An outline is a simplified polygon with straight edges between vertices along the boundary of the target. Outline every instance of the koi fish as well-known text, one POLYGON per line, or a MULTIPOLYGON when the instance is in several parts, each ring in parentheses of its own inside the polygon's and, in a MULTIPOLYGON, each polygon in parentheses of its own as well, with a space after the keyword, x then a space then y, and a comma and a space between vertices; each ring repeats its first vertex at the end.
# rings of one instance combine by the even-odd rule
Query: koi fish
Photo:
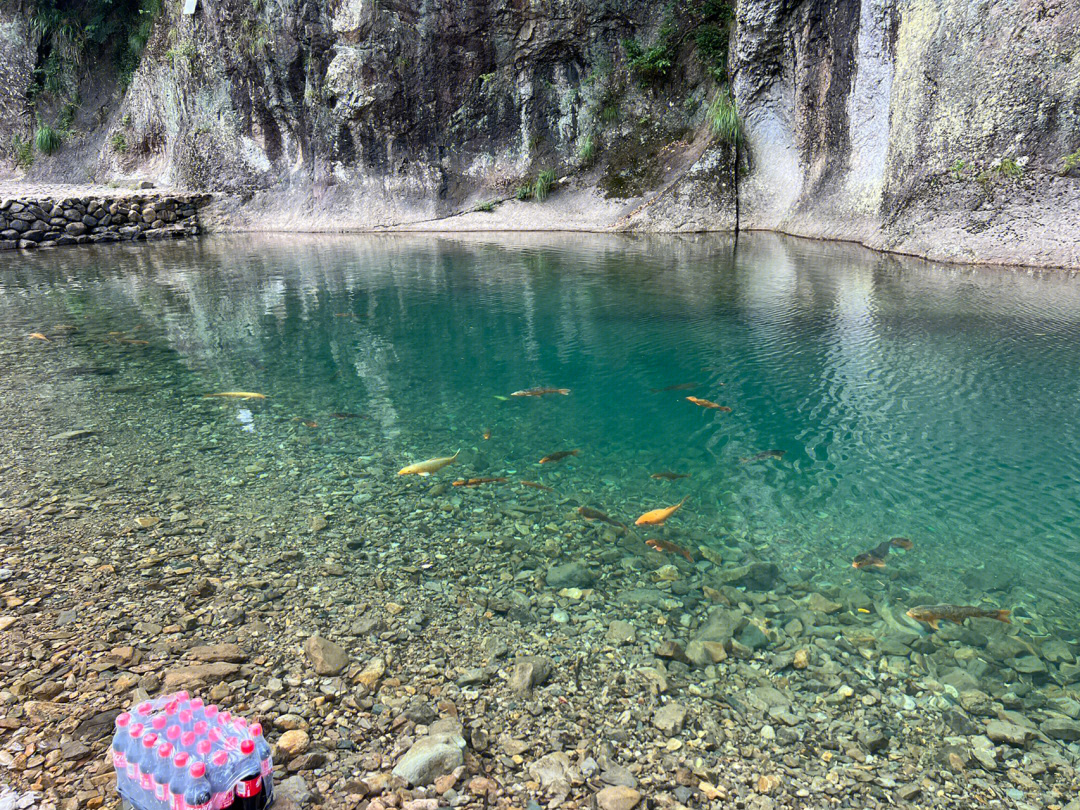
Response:
POLYGON ((689 496, 685 496, 678 504, 670 507, 654 509, 643 514, 635 521, 635 525, 661 525, 676 511, 685 503, 689 496))
POLYGON ((690 477, 690 474, 682 474, 669 471, 662 471, 664 472, 653 473, 650 477, 654 479, 667 480, 671 481, 690 477))
POLYGON ((693 563, 693 555, 689 550, 669 541, 653 538, 645 541, 647 546, 661 552, 668 552, 678 554, 682 556, 689 562, 693 563))
POLYGON ((489 440, 491 437, 491 430, 489 429, 485 429, 482 434, 484 440, 489 440))
POLYGON ((898 537, 890 539, 889 543, 891 546, 900 548, 905 550, 909 550, 913 548, 913 543, 910 539, 898 537))
POLYGON ((692 390, 700 385, 697 383, 685 383, 683 384, 678 384, 660 388, 653 388, 649 390, 654 393, 677 391, 692 390))
POLYGON ((554 492, 554 489, 552 487, 539 483, 525 480, 521 480, 520 483, 524 486, 541 490, 547 492, 554 492))
POLYGON ((465 486, 469 487, 492 483, 505 483, 509 480, 504 477, 480 477, 482 478, 460 479, 452 482, 452 486, 465 486))
POLYGON ((434 458, 408 465, 400 470, 397 474, 402 475, 414 474, 422 476, 427 476, 434 472, 439 470, 455 461, 461 451, 459 450, 452 456, 434 458))
POLYGON ((770 459, 782 459, 786 452, 783 450, 766 450, 749 457, 740 458, 740 463, 747 463, 770 459))
POLYGON ((118 342, 123 344, 134 345, 138 345, 142 346, 149 345, 149 341, 140 339, 120 338, 118 342))
POLYGON ((39 332, 34 332, 29 335, 28 338, 40 340, 47 342, 52 342, 48 337, 43 334, 39 332))
POLYGON ((262 400, 267 398, 266 395, 260 393, 240 391, 228 391, 212 394, 207 394, 202 398, 231 398, 247 400, 252 399, 262 400))
POLYGON ((337 419, 369 418, 367 416, 350 412, 334 412, 330 414, 330 416, 337 419))
POLYGON ((974 606, 960 606, 945 604, 916 606, 905 612, 908 617, 927 624, 937 631, 939 621, 950 621, 961 625, 967 618, 988 618, 1010 624, 1010 610, 986 609, 974 606))
POLYGON ((585 520, 590 521, 596 520, 607 524, 625 529, 625 524, 615 520, 600 511, 584 506, 580 506, 577 511, 585 520))
POLYGON ((566 388, 535 388, 533 389, 520 390, 511 393, 511 397, 538 397, 550 394, 570 395, 570 389, 566 388))
POLYGON ((580 452, 578 448, 573 450, 556 452, 542 458, 538 463, 543 464, 557 462, 571 456, 578 456, 580 452))
POLYGON ((729 407, 720 405, 714 402, 696 397, 689 396, 685 399, 701 407, 711 409, 715 409, 723 413, 727 413, 733 410, 729 407))
POLYGON ((314 421, 303 421, 302 423, 305 427, 312 428, 318 428, 318 423, 314 421))

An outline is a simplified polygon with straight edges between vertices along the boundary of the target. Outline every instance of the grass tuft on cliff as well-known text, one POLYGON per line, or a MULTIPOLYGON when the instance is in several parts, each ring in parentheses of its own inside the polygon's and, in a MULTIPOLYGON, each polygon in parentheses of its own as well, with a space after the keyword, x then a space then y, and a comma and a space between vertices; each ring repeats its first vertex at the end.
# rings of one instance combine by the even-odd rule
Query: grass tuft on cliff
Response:
POLYGON ((40 152, 46 155, 51 155, 57 151, 62 144, 62 136, 48 124, 41 124, 38 128, 35 134, 35 145, 40 152))
POLYGON ((741 140, 741 123, 739 118, 735 101, 729 90, 723 89, 716 94, 707 111, 707 119, 714 134, 734 147, 741 140))

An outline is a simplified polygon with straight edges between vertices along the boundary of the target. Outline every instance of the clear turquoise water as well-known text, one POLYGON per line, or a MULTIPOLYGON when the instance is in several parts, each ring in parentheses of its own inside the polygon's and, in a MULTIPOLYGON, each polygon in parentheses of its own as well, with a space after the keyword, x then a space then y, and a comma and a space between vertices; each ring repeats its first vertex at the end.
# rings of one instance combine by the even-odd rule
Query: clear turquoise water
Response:
MULTIPOLYGON (((116 441, 176 459, 212 439, 273 452, 286 441, 311 481, 318 481, 321 457, 376 457, 386 470, 462 448, 464 462, 436 476, 504 475, 538 481, 624 520, 690 496, 666 530, 672 540, 741 544, 753 556, 779 562, 788 577, 843 582, 859 577, 900 576, 913 592, 942 601, 1027 601, 1035 611, 1076 614, 1080 589, 1080 280, 1068 274, 938 266, 841 246, 762 237, 680 239, 550 236, 221 238, 171 245, 0 256, 0 362, 38 380, 54 427, 115 424, 128 432, 116 441), (898 534, 915 540, 911 554, 897 554, 885 573, 852 572, 852 556, 898 534), (202 393, 238 389, 266 393, 266 402, 203 401, 202 393), (539 386, 570 387, 570 396, 501 400, 515 390, 539 386), (730 406, 731 414, 701 409, 683 399, 688 393, 730 406), (538 466, 540 456, 576 447, 581 455, 559 464, 538 466), (673 483, 649 478, 662 469, 691 474, 673 483), (95 364, 116 374, 71 374, 70 367, 95 364), (784 458, 743 463, 741 459, 775 448, 784 458), (53 335, 52 345, 26 339, 31 330, 53 335), (66 338, 54 329, 63 323, 80 327, 66 338), (692 382, 692 391, 652 391, 692 382), (355 412, 366 418, 335 419, 335 411, 355 412)), ((516 487, 450 492, 476 507, 523 496, 516 487)), ((225 481, 238 460, 217 456, 225 481)), ((432 486, 432 480, 402 479, 401 488, 432 486)))

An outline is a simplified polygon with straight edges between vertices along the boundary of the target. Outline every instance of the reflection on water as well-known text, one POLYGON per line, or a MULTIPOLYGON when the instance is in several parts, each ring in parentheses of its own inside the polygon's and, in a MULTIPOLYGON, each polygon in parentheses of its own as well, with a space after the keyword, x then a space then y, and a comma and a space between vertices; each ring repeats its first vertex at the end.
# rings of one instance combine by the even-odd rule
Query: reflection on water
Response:
POLYGON ((784 240, 778 237, 706 238, 560 236, 217 238, 191 243, 0 257, 0 361, 24 378, 33 399, 48 402, 51 428, 108 428, 115 457, 183 459, 199 448, 230 441, 224 452, 207 454, 193 487, 228 481, 243 463, 243 447, 295 455, 297 481, 317 482, 326 455, 380 458, 387 469, 463 449, 452 476, 516 476, 538 481, 623 520, 689 496, 666 535, 745 544, 795 578, 840 581, 897 574, 912 590, 938 601, 1027 601, 1050 614, 1077 607, 1080 518, 1080 284, 1067 274, 942 267, 842 246, 784 240), (880 574, 852 573, 850 559, 894 534, 912 537, 917 546, 880 574), (506 398, 511 391, 538 386, 570 387, 571 396, 506 398), (266 401, 202 400, 202 394, 233 390, 263 392, 266 401), (541 456, 576 448, 580 455, 538 467, 541 456), (694 406, 688 394, 731 407, 731 413, 694 406), (659 470, 690 474, 674 481, 650 477, 659 470), (35 330, 54 338, 48 345, 24 337, 35 330))

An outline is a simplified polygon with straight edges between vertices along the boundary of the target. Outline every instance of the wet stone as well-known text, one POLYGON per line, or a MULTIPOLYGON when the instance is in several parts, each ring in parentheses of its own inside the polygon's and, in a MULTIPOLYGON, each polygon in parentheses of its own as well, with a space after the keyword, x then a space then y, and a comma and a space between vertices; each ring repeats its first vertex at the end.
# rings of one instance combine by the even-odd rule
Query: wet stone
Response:
POLYGON ((1040 728, 1044 734, 1052 739, 1061 740, 1072 742, 1080 741, 1080 722, 1072 719, 1064 718, 1052 718, 1044 721, 1040 728))
POLYGON ((510 688, 513 693, 520 696, 526 695, 536 687, 544 684, 550 676, 554 668, 551 659, 543 656, 528 656, 516 660, 509 681, 510 688))
POLYGON ((619 644, 626 644, 633 643, 636 639, 636 630, 632 624, 628 622, 620 620, 615 620, 610 623, 607 630, 606 638, 610 643, 619 644))
POLYGON ((687 715, 687 708, 681 704, 673 702, 665 705, 656 710, 653 717, 653 724, 666 736, 671 737, 681 732, 687 715))
POLYGON ((347 666, 349 658, 346 652, 338 645, 317 635, 313 635, 305 642, 304 649, 305 654, 317 674, 327 676, 337 675, 347 666))
POLYGON ((1022 747, 1035 735, 1032 730, 1016 724, 1000 720, 991 720, 986 727, 986 736, 992 741, 1022 747))

